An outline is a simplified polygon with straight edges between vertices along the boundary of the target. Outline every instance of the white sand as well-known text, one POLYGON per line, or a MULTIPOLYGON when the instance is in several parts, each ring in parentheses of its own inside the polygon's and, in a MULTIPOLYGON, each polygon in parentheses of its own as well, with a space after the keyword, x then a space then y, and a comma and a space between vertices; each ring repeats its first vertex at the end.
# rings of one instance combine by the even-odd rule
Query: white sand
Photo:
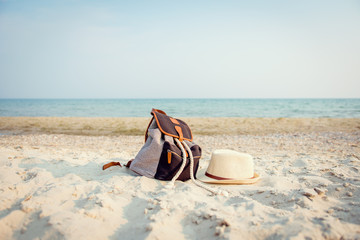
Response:
POLYGON ((200 168, 205 168, 214 149, 227 148, 249 153, 255 157, 256 170, 261 176, 261 181, 253 185, 223 186, 214 187, 226 189, 230 196, 214 196, 205 190, 198 187, 191 182, 177 182, 175 189, 165 189, 163 182, 136 175, 124 167, 113 167, 105 171, 101 170, 102 165, 110 161, 118 161, 125 163, 136 154, 143 144, 143 136, 126 136, 116 137, 56 135, 36 135, 0 136, 0 239, 360 239, 360 131, 350 133, 332 132, 296 133, 259 136, 245 135, 195 136, 195 141, 204 149, 200 168))

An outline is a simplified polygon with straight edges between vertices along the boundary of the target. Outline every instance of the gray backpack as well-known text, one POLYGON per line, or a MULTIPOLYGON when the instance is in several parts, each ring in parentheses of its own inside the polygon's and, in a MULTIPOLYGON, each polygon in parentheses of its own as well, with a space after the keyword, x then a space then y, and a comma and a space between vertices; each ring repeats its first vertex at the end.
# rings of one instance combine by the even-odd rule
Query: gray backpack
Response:
MULTIPOLYGON (((189 127, 184 121, 170 117, 163 111, 156 109, 152 109, 151 114, 153 116, 147 128, 145 135, 145 143, 136 156, 135 159, 129 161, 126 165, 127 167, 136 173, 147 177, 162 180, 171 181, 172 185, 177 180, 185 181, 191 179, 195 184, 217 194, 217 192, 200 183, 195 180, 196 173, 198 169, 201 156, 201 148, 193 142, 193 138, 192 133, 189 127)), ((114 165, 119 165, 121 166, 119 162, 111 162, 103 166, 103 170, 114 165)))
MULTIPOLYGON (((145 134, 145 143, 138 153, 135 158, 127 163, 126 166, 136 173, 151 178, 162 180, 171 180, 176 176, 175 180, 185 181, 190 179, 191 175, 195 176, 199 165, 199 161, 201 157, 201 149, 197 144, 193 143, 193 137, 190 128, 184 121, 170 117, 163 111, 156 109, 152 109, 151 113, 153 117, 152 117, 145 134)), ((103 166, 103 170, 111 166, 119 165, 121 163, 113 162, 103 166)))
POLYGON ((145 136, 145 143, 136 156, 134 160, 130 161, 127 165, 131 170, 141 175, 161 180, 171 180, 176 176, 175 180, 185 181, 191 178, 191 175, 195 176, 199 165, 199 161, 201 157, 201 149, 199 146, 192 142, 193 138, 191 131, 188 125, 180 119, 176 119, 166 115, 166 113, 158 109, 154 109, 150 112, 153 116, 148 126, 145 136), (191 162, 190 156, 193 156, 193 162, 191 162))

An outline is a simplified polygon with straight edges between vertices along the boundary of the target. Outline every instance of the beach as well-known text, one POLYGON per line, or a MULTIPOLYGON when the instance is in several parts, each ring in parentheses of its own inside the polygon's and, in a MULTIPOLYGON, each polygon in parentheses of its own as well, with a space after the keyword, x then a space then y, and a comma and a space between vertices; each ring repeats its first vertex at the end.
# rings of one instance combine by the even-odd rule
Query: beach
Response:
MULTIPOLYGON (((194 135, 260 135, 284 133, 292 133, 299 132, 303 133, 322 132, 341 132, 348 133, 360 131, 360 118, 240 118, 234 117, 198 118, 176 117, 185 121, 190 127, 194 135)), ((143 135, 151 118, 143 117, 123 117, 115 118, 93 117, 82 118, 80 117, 0 117, 0 133, 31 134, 63 134, 78 135, 101 136, 136 135, 143 135)))
POLYGON ((144 142, 144 134, 150 118, 88 118, 66 117, 0 117, 0 182, 0 239, 360 239, 360 118, 182 118, 192 129, 194 140, 202 149, 199 172, 206 170, 214 149, 230 149, 251 154, 255 163, 255 170, 261 177, 257 183, 250 185, 209 185, 215 189, 225 189, 228 195, 214 195, 190 182, 176 182, 174 188, 166 188, 166 182, 139 176, 125 167, 116 166, 103 171, 101 166, 112 161, 119 161, 123 166, 138 153, 144 142))

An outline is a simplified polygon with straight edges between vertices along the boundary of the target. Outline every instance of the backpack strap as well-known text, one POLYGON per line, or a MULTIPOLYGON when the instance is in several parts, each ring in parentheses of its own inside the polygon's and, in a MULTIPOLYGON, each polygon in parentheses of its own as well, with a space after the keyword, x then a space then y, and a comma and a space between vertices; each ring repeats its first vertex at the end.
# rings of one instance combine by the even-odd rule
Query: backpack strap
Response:
POLYGON ((166 187, 169 188, 173 187, 176 180, 183 171, 185 167, 186 163, 186 157, 187 153, 189 154, 190 158, 190 177, 193 183, 202 188, 216 195, 217 194, 226 196, 229 194, 224 190, 220 190, 214 189, 208 186, 207 186, 200 182, 195 179, 193 171, 194 167, 194 161, 192 153, 190 148, 185 141, 181 141, 176 138, 174 138, 175 142, 177 143, 180 148, 182 152, 183 160, 181 165, 178 171, 166 187))
POLYGON ((114 166, 118 166, 122 167, 120 163, 121 162, 112 162, 108 163, 102 166, 104 167, 102 169, 104 170, 110 167, 114 166))

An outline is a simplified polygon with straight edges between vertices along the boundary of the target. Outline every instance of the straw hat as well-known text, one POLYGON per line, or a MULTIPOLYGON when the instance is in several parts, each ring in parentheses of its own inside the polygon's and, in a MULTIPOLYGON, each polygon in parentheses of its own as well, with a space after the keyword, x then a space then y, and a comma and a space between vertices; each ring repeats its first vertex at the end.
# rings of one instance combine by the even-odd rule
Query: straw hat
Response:
POLYGON ((206 183, 221 184, 250 184, 254 183, 259 180, 259 175, 254 172, 254 164, 252 156, 248 154, 226 149, 221 149, 213 151, 209 165, 206 171, 201 173, 199 171, 199 175, 197 178, 201 181, 206 183))

